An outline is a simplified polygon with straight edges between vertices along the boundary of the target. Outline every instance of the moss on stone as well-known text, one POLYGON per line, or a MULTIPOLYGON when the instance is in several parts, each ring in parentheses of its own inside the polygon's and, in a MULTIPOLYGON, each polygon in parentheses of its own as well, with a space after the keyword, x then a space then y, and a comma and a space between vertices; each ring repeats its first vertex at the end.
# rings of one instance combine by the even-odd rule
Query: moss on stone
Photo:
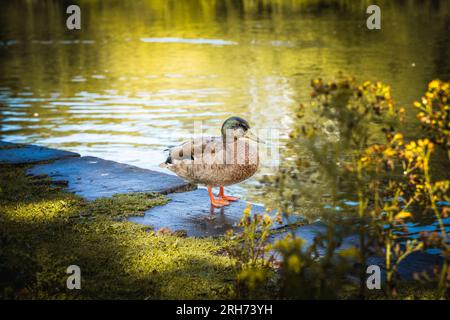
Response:
POLYGON ((86 209, 89 213, 98 215, 101 214, 109 216, 121 217, 123 218, 131 216, 140 216, 144 215, 145 211, 157 205, 163 205, 167 203, 167 198, 161 195, 154 193, 144 193, 140 193, 118 194, 113 196, 110 198, 99 198, 94 201, 86 203, 86 209))
POLYGON ((227 244, 225 239, 201 238, 181 238, 172 234, 158 235, 146 227, 132 223, 124 219, 128 216, 141 214, 150 207, 163 204, 167 201, 163 196, 150 193, 127 194, 88 202, 52 184, 36 184, 36 179, 26 176, 23 168, 0 165, 0 298, 81 299, 205 299, 228 298, 233 296, 233 261, 220 253, 227 244), (81 269, 82 285, 81 290, 70 290, 66 288, 66 270, 69 265, 78 265, 81 269))

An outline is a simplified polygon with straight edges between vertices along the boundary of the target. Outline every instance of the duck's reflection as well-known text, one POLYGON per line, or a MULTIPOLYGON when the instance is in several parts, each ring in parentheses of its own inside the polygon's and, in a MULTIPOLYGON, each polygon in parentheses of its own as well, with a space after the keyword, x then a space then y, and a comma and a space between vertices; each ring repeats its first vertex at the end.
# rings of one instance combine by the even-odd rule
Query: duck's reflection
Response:
POLYGON ((225 207, 216 208, 212 205, 210 205, 210 215, 213 216, 217 213, 220 213, 220 215, 224 215, 225 213, 225 207))

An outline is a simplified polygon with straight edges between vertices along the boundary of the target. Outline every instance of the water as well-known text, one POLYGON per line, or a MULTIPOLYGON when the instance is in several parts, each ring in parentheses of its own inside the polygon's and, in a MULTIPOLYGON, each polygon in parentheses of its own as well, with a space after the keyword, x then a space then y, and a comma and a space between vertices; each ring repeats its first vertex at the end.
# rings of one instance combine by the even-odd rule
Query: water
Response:
MULTIPOLYGON (((340 70, 356 75, 361 80, 381 80, 391 85, 397 102, 411 110, 411 103, 422 95, 428 82, 434 78, 449 79, 450 4, 446 1, 378 1, 382 9, 382 31, 368 31, 365 25, 367 1, 321 1, 317 0, 289 1, 178 1, 78 1, 82 11, 82 31, 68 31, 65 26, 65 1, 4 1, 0 3, 0 132, 2 140, 54 147, 156 170, 166 156, 164 149, 193 136, 193 123, 200 120, 208 133, 218 134, 222 121, 229 116, 238 115, 248 120, 255 129, 272 128, 279 130, 283 142, 291 127, 293 111, 300 101, 308 101, 310 79, 319 76, 328 77, 340 70)), ((257 189, 260 173, 253 178, 231 189, 232 193, 257 201, 265 189, 257 189)), ((414 132, 416 124, 410 124, 410 132, 414 132)))

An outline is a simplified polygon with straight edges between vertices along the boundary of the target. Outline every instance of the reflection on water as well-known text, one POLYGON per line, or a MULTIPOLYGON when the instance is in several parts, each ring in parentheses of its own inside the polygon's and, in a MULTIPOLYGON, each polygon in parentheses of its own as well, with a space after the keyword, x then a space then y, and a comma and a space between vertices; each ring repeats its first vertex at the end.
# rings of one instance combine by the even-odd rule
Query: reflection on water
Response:
MULTIPOLYGON (((435 77, 450 79, 449 50, 449 1, 379 1, 382 8, 382 31, 368 31, 365 26, 367 1, 323 0, 259 1, 168 1, 156 0, 119 2, 113 1, 11 1, 1 4, 0 21, 0 116, 1 138, 7 141, 37 144, 60 148, 153 169, 165 158, 164 149, 193 135, 193 121, 201 121, 209 133, 218 134, 222 121, 231 114, 245 117, 255 128, 276 128, 286 137, 291 123, 292 111, 299 101, 308 100, 310 78, 331 75, 341 69, 362 79, 381 80, 392 85, 397 102, 408 106, 423 93, 426 83, 435 77), (65 8, 73 2, 78 3, 82 11, 82 31, 68 31, 65 27, 65 8)), ((235 193, 247 193, 245 198, 257 200, 257 177, 233 188, 235 193)))

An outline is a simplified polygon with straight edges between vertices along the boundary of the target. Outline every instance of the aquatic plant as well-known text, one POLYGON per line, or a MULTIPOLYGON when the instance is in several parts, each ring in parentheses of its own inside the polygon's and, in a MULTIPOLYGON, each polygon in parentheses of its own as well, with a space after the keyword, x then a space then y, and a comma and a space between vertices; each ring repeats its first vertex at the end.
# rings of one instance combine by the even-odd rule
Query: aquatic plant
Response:
MULTIPOLYGON (((335 269, 344 269, 351 275, 359 276, 359 298, 367 297, 366 278, 367 258, 372 255, 384 254, 386 269, 386 298, 397 298, 398 266, 409 254, 431 247, 440 249, 445 261, 437 275, 439 297, 444 298, 448 287, 448 240, 442 218, 448 214, 448 207, 436 205, 448 201, 448 175, 442 180, 435 180, 431 174, 435 144, 448 148, 448 84, 438 81, 431 82, 421 103, 415 103, 422 111, 417 115, 425 129, 422 137, 406 142, 402 134, 395 128, 404 120, 405 108, 396 107, 391 95, 390 87, 378 82, 364 82, 358 85, 354 78, 340 74, 332 81, 316 79, 311 82, 312 91, 310 104, 306 107, 301 103, 296 114, 298 119, 291 133, 288 145, 288 154, 292 160, 284 163, 277 176, 266 180, 278 195, 280 208, 287 214, 297 213, 312 218, 320 217, 326 224, 326 230, 315 240, 330 239, 324 246, 326 255, 316 261, 314 267, 320 266, 320 261, 326 261, 328 256, 339 257, 339 245, 347 234, 354 232, 359 235, 359 245, 350 250, 358 260, 357 269, 346 268, 342 260, 332 259, 335 269), (427 234, 423 233, 421 239, 408 239, 408 221, 417 216, 431 216, 438 222, 437 233, 427 234), (357 202, 343 211, 336 211, 348 196, 357 195, 357 202)), ((285 268, 290 268, 289 258, 293 255, 286 248, 296 247, 302 242, 294 238, 280 246, 285 268)), ((308 249, 297 258, 305 264, 315 250, 308 249)), ((304 285, 296 295, 302 296, 301 290, 311 289, 304 285)), ((321 278, 317 277, 317 285, 321 278)))
MULTIPOLYGON (((446 231, 444 223, 442 219, 449 217, 449 210, 448 204, 450 201, 449 190, 450 180, 433 181, 431 175, 431 170, 430 155, 432 149, 426 152, 422 151, 420 156, 424 182, 422 186, 427 198, 428 202, 426 207, 432 211, 438 223, 439 228, 434 234, 427 233, 421 234, 425 244, 440 248, 444 258, 444 262, 441 270, 436 272, 438 283, 439 296, 443 298, 450 286, 450 268, 449 264, 450 254, 449 234, 446 231), (438 206, 438 203, 445 203, 448 205, 438 206)), ((415 101, 414 106, 420 110, 417 116, 431 142, 426 141, 433 147, 433 142, 442 148, 447 154, 450 162, 450 116, 449 93, 450 83, 439 80, 434 80, 429 83, 427 91, 420 101, 415 101)))
POLYGON ((445 82, 438 80, 434 80, 429 83, 427 91, 420 101, 415 101, 414 106, 419 110, 417 117, 425 130, 426 130, 427 136, 435 143, 443 147, 447 152, 450 160, 450 117, 449 94, 449 82, 445 82))
POLYGON ((268 243, 271 228, 274 224, 282 222, 279 214, 272 218, 267 214, 251 213, 251 206, 248 206, 244 211, 241 219, 238 225, 243 230, 236 234, 231 229, 227 232, 226 236, 229 241, 226 251, 228 255, 235 259, 236 285, 236 293, 238 297, 248 297, 255 298, 260 296, 267 286, 271 276, 274 258, 270 251, 270 247, 268 243))

